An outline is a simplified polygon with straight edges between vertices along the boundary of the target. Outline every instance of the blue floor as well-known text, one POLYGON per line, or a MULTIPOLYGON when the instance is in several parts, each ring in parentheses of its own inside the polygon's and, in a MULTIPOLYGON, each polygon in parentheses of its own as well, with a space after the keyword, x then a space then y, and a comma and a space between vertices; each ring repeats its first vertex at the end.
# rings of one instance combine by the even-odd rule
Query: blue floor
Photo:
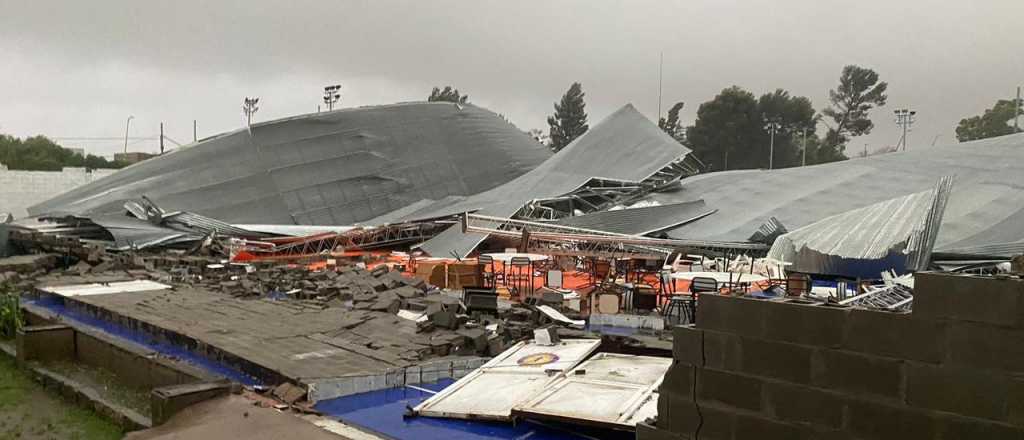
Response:
POLYGON ((24 303, 45 309, 59 316, 70 323, 96 329, 113 336, 138 344, 163 355, 184 361, 210 373, 222 376, 248 386, 263 385, 259 380, 236 369, 198 355, 194 353, 185 347, 155 341, 150 335, 121 325, 103 320, 84 312, 67 308, 63 297, 46 295, 36 300, 25 300, 24 303))
MULTIPOLYGON (((576 427, 526 421, 515 424, 421 417, 403 418, 407 408, 413 408, 428 398, 433 394, 408 387, 363 393, 319 402, 314 407, 328 417, 332 417, 354 426, 399 440, 439 439, 452 440, 510 439, 551 440, 602 439, 618 440, 635 439, 634 433, 599 430, 582 430, 576 427)), ((415 386, 436 392, 453 383, 452 379, 443 379, 435 383, 415 386)))

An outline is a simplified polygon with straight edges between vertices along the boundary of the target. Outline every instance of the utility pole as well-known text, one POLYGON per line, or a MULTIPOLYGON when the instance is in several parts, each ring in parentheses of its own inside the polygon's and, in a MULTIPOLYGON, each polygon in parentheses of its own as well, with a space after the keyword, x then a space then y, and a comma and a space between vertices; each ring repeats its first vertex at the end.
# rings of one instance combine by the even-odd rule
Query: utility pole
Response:
POLYGON ((127 118, 126 123, 125 137, 124 144, 124 153, 127 153, 128 139, 129 129, 131 120, 135 118, 134 117, 133 115, 127 118))
POLYGON ((769 130, 770 136, 770 144, 769 165, 769 169, 773 169, 774 147, 774 138, 776 133, 781 127, 781 121, 777 118, 769 118, 763 115, 765 120, 766 124, 765 128, 769 130))
POLYGON ((162 121, 160 124, 160 155, 164 154, 164 125, 162 121))
MULTIPOLYGON (((907 134, 909 129, 915 121, 916 111, 904 108, 893 110, 896 117, 896 122, 898 126, 902 127, 902 133, 901 142, 903 151, 906 151, 907 147, 907 134)), ((897 150, 899 150, 899 143, 897 146, 897 150)))
POLYGON ((330 85, 324 87, 323 101, 328 107, 328 111, 334 110, 333 109, 334 104, 340 100, 340 85, 330 85))
POLYGON ((807 149, 806 151, 807 146, 806 141, 807 140, 806 135, 807 129, 805 126, 802 130, 802 165, 800 166, 806 166, 806 157, 807 149))
POLYGON ((661 118, 662 103, 663 65, 663 52, 660 52, 659 59, 659 77, 658 100, 658 116, 657 116, 659 123, 661 118))
POLYGON ((196 142, 197 140, 197 120, 194 119, 193 124, 193 142, 196 142))
POLYGON ((257 97, 249 98, 251 97, 245 97, 243 103, 243 111, 246 116, 247 120, 247 127, 251 127, 251 121, 252 117, 258 110, 258 106, 259 98, 257 97))
POLYGON ((1022 102, 1021 93, 1021 88, 1019 85, 1016 90, 1016 99, 1015 104, 1014 122, 1015 132, 1020 132, 1019 121, 1019 116, 1024 109, 1024 102, 1022 102))

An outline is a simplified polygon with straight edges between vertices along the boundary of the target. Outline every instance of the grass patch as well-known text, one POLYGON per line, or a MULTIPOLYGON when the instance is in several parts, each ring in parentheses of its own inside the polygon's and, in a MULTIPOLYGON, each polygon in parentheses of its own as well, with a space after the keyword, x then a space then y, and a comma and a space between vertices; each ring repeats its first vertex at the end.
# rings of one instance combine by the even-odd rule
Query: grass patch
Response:
POLYGON ((98 440, 115 440, 123 438, 123 434, 118 426, 87 409, 76 406, 53 395, 36 383, 8 357, 0 355, 0 440, 15 439, 22 440, 51 439, 98 440))

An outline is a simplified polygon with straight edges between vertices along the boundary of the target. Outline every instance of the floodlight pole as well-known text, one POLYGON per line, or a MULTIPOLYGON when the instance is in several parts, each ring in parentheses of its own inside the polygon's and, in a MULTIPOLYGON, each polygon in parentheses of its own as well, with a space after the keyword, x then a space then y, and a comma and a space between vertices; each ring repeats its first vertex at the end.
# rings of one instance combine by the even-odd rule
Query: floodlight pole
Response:
POLYGON ((124 142, 124 153, 127 153, 128 139, 129 132, 130 122, 134 117, 135 116, 129 116, 126 121, 125 139, 124 142))
POLYGON ((323 102, 328 106, 328 111, 334 110, 333 109, 334 104, 340 100, 340 93, 341 85, 334 85, 324 86, 323 102))
POLYGON ((1023 109, 1024 111, 1024 103, 1021 98, 1021 88, 1019 85, 1016 90, 1016 97, 1014 109, 1015 109, 1014 116, 1014 124, 1015 132, 1020 132, 1019 121, 1019 116, 1023 109))
MULTIPOLYGON (((903 151, 906 151, 907 147, 907 135, 909 127, 915 122, 916 111, 904 108, 894 110, 897 124, 902 127, 902 133, 901 142, 903 151)), ((896 148, 899 149, 899 143, 896 148)))
POLYGON ((769 169, 773 169, 774 149, 774 138, 776 133, 779 128, 781 128, 781 124, 778 119, 770 119, 765 116, 763 116, 767 124, 765 128, 769 129, 770 135, 770 146, 769 165, 769 169))

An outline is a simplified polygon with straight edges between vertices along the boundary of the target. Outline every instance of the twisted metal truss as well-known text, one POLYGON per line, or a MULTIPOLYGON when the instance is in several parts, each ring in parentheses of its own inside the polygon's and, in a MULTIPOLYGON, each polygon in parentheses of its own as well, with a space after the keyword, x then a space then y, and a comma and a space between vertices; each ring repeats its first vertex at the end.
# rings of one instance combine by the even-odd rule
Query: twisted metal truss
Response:
POLYGON ((913 291, 909 288, 905 286, 897 284, 876 288, 862 294, 840 301, 839 304, 872 309, 892 311, 911 311, 913 302, 913 291))
POLYGON ((513 218, 541 220, 552 220, 572 216, 577 210, 586 213, 606 210, 614 206, 636 200, 652 192, 658 191, 678 181, 683 177, 695 174, 701 170, 687 159, 689 155, 674 161, 641 182, 630 182, 596 178, 592 179, 573 192, 557 197, 532 200, 517 212, 513 218))
POLYGON ((369 228, 358 228, 340 233, 323 233, 303 237, 270 239, 259 241, 233 239, 230 246, 234 256, 243 251, 249 253, 257 260, 290 260, 329 255, 354 250, 368 250, 408 243, 425 241, 448 227, 451 223, 437 222, 422 222, 418 223, 405 223, 369 228))
POLYGON ((663 258, 674 252, 682 250, 719 250, 723 249, 736 250, 763 251, 768 248, 764 244, 695 240, 661 239, 633 235, 629 235, 522 220, 510 219, 467 213, 461 215, 463 232, 470 232, 514 239, 519 238, 525 242, 528 251, 550 255, 585 256, 619 258, 625 257, 644 258, 663 258))

